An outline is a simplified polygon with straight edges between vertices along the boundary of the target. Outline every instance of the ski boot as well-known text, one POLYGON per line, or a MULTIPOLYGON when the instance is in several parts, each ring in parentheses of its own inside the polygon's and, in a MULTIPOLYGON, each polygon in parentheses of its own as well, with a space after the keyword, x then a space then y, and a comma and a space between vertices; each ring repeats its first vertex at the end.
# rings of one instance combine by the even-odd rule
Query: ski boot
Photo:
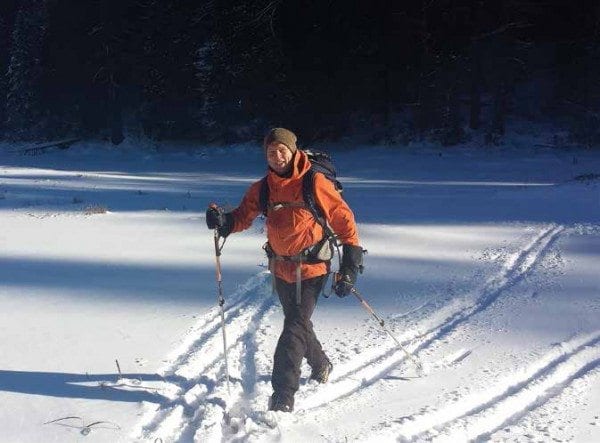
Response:
POLYGON ((273 393, 269 400, 268 410, 273 411, 292 412, 294 408, 294 401, 293 397, 285 396, 277 393, 273 393))
POLYGON ((319 367, 313 368, 311 374, 310 379, 317 381, 319 383, 326 383, 328 380, 331 372, 333 368, 332 364, 327 357, 319 367))

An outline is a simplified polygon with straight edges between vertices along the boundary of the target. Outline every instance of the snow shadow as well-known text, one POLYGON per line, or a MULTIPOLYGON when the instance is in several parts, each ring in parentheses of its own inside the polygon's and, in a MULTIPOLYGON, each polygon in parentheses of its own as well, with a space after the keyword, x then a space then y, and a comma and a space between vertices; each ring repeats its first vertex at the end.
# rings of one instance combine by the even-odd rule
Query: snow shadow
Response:
MULTIPOLYGON (((402 163, 402 155, 388 155, 383 158, 365 158, 366 164, 358 171, 350 153, 346 158, 340 155, 339 171, 363 172, 359 175, 339 177, 345 187, 344 195, 354 211, 359 222, 393 224, 417 223, 546 222, 567 223, 600 222, 599 183, 588 184, 570 180, 577 171, 567 172, 558 171, 532 172, 530 164, 525 170, 516 172, 511 170, 516 159, 505 159, 497 165, 481 162, 482 171, 476 175, 463 164, 465 159, 457 158, 453 163, 436 165, 418 164, 421 169, 413 170, 402 163)), ((231 162, 230 155, 224 153, 208 159, 157 156, 147 164, 131 159, 121 163, 115 158, 105 159, 106 169, 101 169, 103 159, 90 159, 91 168, 79 160, 60 165, 60 157, 21 163, 2 170, 0 176, 0 209, 24 209, 69 212, 80 212, 90 205, 101 205, 114 212, 121 211, 167 210, 174 211, 203 211, 209 202, 216 201, 223 205, 237 206, 250 184, 262 176, 265 170, 262 157, 247 153, 231 162)), ((540 160, 538 170, 550 164, 540 160)))
MULTIPOLYGON (((126 390, 108 386, 101 387, 101 383, 115 383, 119 377, 119 374, 110 373, 102 374, 88 374, 66 373, 19 371, 0 370, 0 391, 56 397, 104 400, 126 402, 136 402, 145 401, 157 403, 166 400, 159 392, 153 393, 146 390, 126 390)), ((145 382, 154 382, 165 381, 175 383, 180 383, 184 381, 181 377, 175 376, 162 377, 157 374, 137 373, 122 374, 122 378, 138 380, 145 382)))
POLYGON ((505 222, 570 223, 600 222, 600 186, 587 186, 579 183, 557 184, 547 186, 529 185, 506 186, 501 184, 462 184, 450 185, 442 183, 436 186, 415 183, 411 185, 384 187, 374 187, 367 182, 356 181, 346 186, 344 196, 352 208, 359 222, 368 223, 392 224, 421 223, 431 224, 442 223, 501 223, 505 222))
POLYGON ((179 173, 139 175, 123 172, 101 172, 92 174, 72 172, 66 175, 58 171, 45 174, 12 174, 0 176, 0 209, 24 209, 69 212, 81 212, 89 205, 102 205, 111 211, 174 210, 182 211, 195 209, 204 211, 207 204, 214 200, 216 187, 222 201, 238 202, 245 190, 257 177, 235 176, 222 177, 211 174, 183 174, 179 173))
MULTIPOLYGON (((72 298, 80 302, 84 300, 95 300, 99 302, 168 304, 193 302, 208 306, 214 304, 216 291, 215 270, 210 261, 200 259, 197 266, 162 266, 156 265, 95 262, 85 262, 57 259, 47 260, 31 258, 12 258, 0 257, 0 286, 15 290, 24 297, 54 297, 59 294, 61 299, 72 298)), ((383 259, 372 257, 367 260, 367 272, 359 278, 359 286, 368 285, 370 298, 381 308, 394 310, 404 303, 413 304, 424 298, 440 297, 442 293, 449 291, 453 293, 466 291, 471 281, 455 282, 450 279, 453 274, 468 274, 472 270, 467 264, 454 262, 450 260, 391 258, 383 259)), ((223 285, 226 299, 242 283, 263 269, 258 266, 252 266, 245 263, 231 263, 226 261, 223 265, 223 285)), ((336 309, 354 301, 348 299, 340 300, 334 296, 336 309)), ((229 254, 236 254, 238 250, 232 249, 229 254)), ((330 292, 330 280, 326 289, 330 292)))
MULTIPOLYGON (((136 264, 93 262, 83 262, 74 260, 22 258, 0 257, 0 286, 18 288, 21 294, 25 296, 38 291, 58 293, 64 295, 71 295, 79 299, 86 297, 127 301, 146 301, 170 303, 193 300, 214 303, 216 286, 214 266, 209 262, 200 260, 197 266, 163 266, 147 264, 136 264)), ((259 271, 259 267, 254 268, 227 264, 224 274, 224 288, 227 293, 234 290, 236 285, 247 280, 250 276, 259 271)))
MULTIPOLYGON (((354 179, 352 183, 346 184, 344 196, 354 211, 358 221, 365 223, 427 223, 538 222, 579 223, 600 221, 599 187, 577 183, 546 185, 534 185, 493 182, 454 183, 442 181, 434 186, 425 181, 408 184, 390 184, 374 186, 369 179, 354 179)), ((249 185, 259 177, 200 174, 183 178, 176 172, 168 176, 134 177, 125 173, 112 173, 97 180, 74 178, 65 179, 60 176, 40 176, 4 177, 0 182, 0 209, 24 209, 67 212, 83 212, 87 206, 100 205, 113 212, 156 210, 185 211, 203 211, 209 202, 214 201, 234 207, 239 203, 249 185)))

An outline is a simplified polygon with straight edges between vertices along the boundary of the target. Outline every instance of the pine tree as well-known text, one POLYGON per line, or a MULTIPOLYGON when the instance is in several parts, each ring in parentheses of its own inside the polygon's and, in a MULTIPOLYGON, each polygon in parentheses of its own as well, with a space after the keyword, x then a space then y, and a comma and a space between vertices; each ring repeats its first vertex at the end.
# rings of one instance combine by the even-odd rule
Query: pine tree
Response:
POLYGON ((124 43, 126 39, 123 28, 125 4, 118 4, 113 0, 93 5, 100 10, 97 19, 89 31, 92 55, 91 60, 93 76, 91 80, 99 92, 99 98, 103 103, 104 119, 110 131, 110 140, 115 145, 119 145, 124 139, 124 132, 122 116, 121 88, 123 75, 124 43))
POLYGON ((213 36, 197 50, 197 57, 194 65, 196 69, 197 87, 201 94, 201 103, 198 115, 198 120, 205 133, 211 132, 215 127, 217 123, 217 105, 221 92, 219 89, 218 75, 217 70, 223 66, 219 56, 223 54, 222 43, 214 36, 213 36))
POLYGON ((209 32, 207 37, 197 50, 195 63, 197 84, 197 89, 201 96, 201 104, 198 118, 199 122, 207 132, 225 131, 237 125, 245 125, 269 116, 269 109, 274 109, 273 96, 277 94, 278 89, 283 79, 282 63, 279 59, 279 44, 274 26, 275 16, 280 0, 214 0, 205 4, 204 14, 209 32))
POLYGON ((6 72, 8 56, 6 49, 8 46, 9 35, 8 28, 5 17, 0 14, 0 132, 2 131, 5 121, 6 100, 7 90, 6 78, 4 74, 6 72))
POLYGON ((41 103, 41 87, 40 82, 42 66, 42 53, 44 40, 47 28, 47 0, 33 0, 22 2, 16 17, 14 29, 12 33, 9 64, 7 74, 6 126, 10 136, 17 139, 33 139, 41 136, 44 128, 44 118, 43 103, 41 103))
POLYGON ((139 105, 139 112, 145 135, 155 138, 172 137, 181 137, 196 135, 198 125, 195 121, 194 105, 199 101, 200 94, 196 89, 196 70, 194 65, 197 55, 198 42, 204 41, 207 34, 203 16, 208 2, 182 2, 178 0, 139 0, 138 5, 140 12, 135 38, 135 50, 138 60, 130 67, 135 84, 141 89, 141 101, 139 105))

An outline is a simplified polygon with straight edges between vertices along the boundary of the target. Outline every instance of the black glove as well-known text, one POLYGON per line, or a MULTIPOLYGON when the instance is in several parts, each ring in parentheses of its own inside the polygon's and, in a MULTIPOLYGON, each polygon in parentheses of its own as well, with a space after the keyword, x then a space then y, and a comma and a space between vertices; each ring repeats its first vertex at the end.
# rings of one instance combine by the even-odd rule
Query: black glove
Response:
POLYGON ((334 284, 334 292, 340 297, 344 297, 350 294, 354 287, 359 272, 362 272, 363 266, 363 251, 362 247, 345 244, 343 246, 343 252, 342 261, 339 273, 334 284))
POLYGON ((209 229, 216 229, 221 237, 227 237, 232 231, 234 222, 232 213, 225 213, 224 209, 212 203, 208 208, 206 212, 206 224, 209 229))

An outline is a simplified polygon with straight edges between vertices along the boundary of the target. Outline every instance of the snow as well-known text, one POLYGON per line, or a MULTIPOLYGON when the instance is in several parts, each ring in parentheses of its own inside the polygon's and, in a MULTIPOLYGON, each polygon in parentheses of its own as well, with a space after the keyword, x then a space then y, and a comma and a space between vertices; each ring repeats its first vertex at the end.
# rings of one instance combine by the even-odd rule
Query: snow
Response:
POLYGON ((229 390, 224 376, 222 331, 217 307, 213 237, 204 224, 204 209, 212 201, 235 207, 248 186, 265 172, 261 147, 250 144, 222 148, 209 146, 127 144, 117 150, 99 142, 78 142, 68 149, 26 157, 13 152, 21 146, 0 144, 0 358, 0 421, 3 442, 120 441, 181 442, 252 441, 600 441, 600 179, 600 153, 591 150, 539 148, 524 134, 502 147, 486 148, 467 146, 443 149, 424 145, 403 148, 323 146, 333 154, 345 187, 345 196, 356 213, 362 243, 368 250, 365 272, 357 287, 397 339, 424 365, 424 375, 354 298, 321 298, 313 319, 317 333, 335 368, 325 386, 309 381, 305 364, 294 414, 266 412, 272 357, 282 322, 281 308, 273 295, 261 248, 264 222, 257 220, 251 229, 227 239, 222 258, 230 379, 229 390))

